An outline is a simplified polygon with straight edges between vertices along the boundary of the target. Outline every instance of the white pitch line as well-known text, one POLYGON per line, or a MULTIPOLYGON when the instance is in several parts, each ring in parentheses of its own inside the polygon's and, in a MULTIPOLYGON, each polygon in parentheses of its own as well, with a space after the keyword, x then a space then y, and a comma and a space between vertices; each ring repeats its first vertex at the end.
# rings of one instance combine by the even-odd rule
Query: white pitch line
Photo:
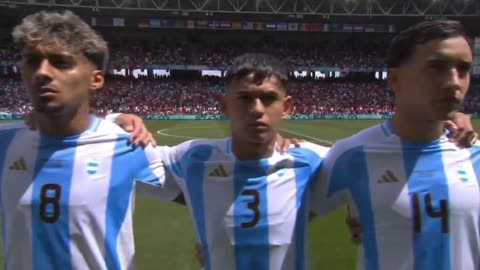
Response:
POLYGON ((310 136, 297 132, 290 130, 281 128, 280 130, 288 133, 296 135, 309 139, 319 142, 329 144, 331 147, 334 143, 330 141, 324 140, 310 136))
POLYGON ((174 135, 166 133, 163 132, 170 130, 173 130, 171 129, 162 129, 157 131, 157 134, 168 137, 180 138, 189 139, 196 139, 199 137, 194 137, 178 135, 174 135))
MULTIPOLYGON (((197 139, 201 137, 193 137, 189 136, 177 135, 166 133, 164 132, 167 131, 175 130, 190 129, 204 129, 207 127, 203 126, 194 126, 190 127, 185 127, 169 128, 158 130, 156 133, 163 136, 178 138, 191 139, 197 139)), ((279 129, 279 130, 292 134, 306 138, 314 141, 329 144, 331 147, 334 143, 330 141, 324 140, 314 137, 297 132, 291 130, 285 129, 279 129)))

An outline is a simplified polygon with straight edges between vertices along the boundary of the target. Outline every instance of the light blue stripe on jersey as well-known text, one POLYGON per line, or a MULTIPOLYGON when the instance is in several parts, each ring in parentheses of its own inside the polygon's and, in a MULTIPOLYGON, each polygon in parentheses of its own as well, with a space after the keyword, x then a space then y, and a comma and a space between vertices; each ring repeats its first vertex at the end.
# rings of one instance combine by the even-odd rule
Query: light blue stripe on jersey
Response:
POLYGON ((393 129, 391 125, 391 120, 385 122, 380 124, 380 126, 385 136, 387 137, 391 135, 392 135, 392 129, 393 129))
POLYGON ((98 117, 91 115, 91 120, 89 128, 89 130, 93 130, 91 131, 96 132, 101 123, 101 121, 98 117))
POLYGON ((428 214, 426 200, 428 191, 430 191, 432 210, 436 212, 440 210, 440 204, 442 199, 448 201, 448 183, 443 164, 441 148, 440 144, 432 144, 423 149, 417 148, 409 144, 403 143, 403 155, 405 166, 405 170, 408 181, 408 187, 411 198, 412 214, 412 220, 414 220, 415 207, 414 206, 414 196, 417 195, 420 208, 420 222, 421 233, 416 233, 414 228, 412 228, 414 259, 414 265, 416 270, 440 269, 451 269, 450 252, 450 240, 449 233, 442 233, 442 218, 432 216, 428 214), (424 172, 428 171, 431 175, 425 176, 424 172), (421 158, 427 154, 429 158, 421 158))
POLYGON ((252 269, 265 270, 270 269, 269 235, 268 210, 268 198, 267 189, 268 185, 267 178, 268 160, 262 160, 257 162, 253 161, 244 162, 236 161, 234 168, 234 198, 236 198, 234 204, 234 218, 235 258, 236 270, 248 270, 252 269), (252 227, 244 228, 242 224, 247 224, 255 219, 255 211, 259 211, 259 218, 257 223, 252 227), (243 194, 249 190, 258 193, 258 205, 253 205, 255 199, 255 195, 243 194))
MULTIPOLYGON (((476 145, 473 146, 469 148, 470 152, 470 158, 474 171, 479 187, 480 187, 480 146, 476 145)), ((479 222, 478 226, 480 229, 480 212, 479 215, 479 222)), ((479 264, 480 266, 480 261, 479 264)))
POLYGON ((356 205, 358 209, 362 225, 365 269, 372 270, 380 270, 379 264, 374 215, 371 201, 370 180, 365 152, 363 147, 359 146, 351 149, 345 152, 338 158, 333 167, 328 194, 330 196, 337 192, 349 189, 356 205))
POLYGON ((211 263, 207 240, 205 220, 204 199, 204 186, 205 162, 209 160, 213 151, 213 147, 209 145, 197 145, 188 150, 178 162, 178 164, 172 164, 169 170, 173 170, 178 175, 182 177, 186 181, 188 181, 187 187, 193 213, 195 225, 197 229, 203 250, 205 261, 204 270, 211 270, 211 263), (188 168, 188 172, 185 176, 182 168, 188 168))
MULTIPOLYGON (((6 168, 5 167, 5 159, 7 152, 8 148, 18 129, 12 129, 10 130, 1 131, 0 140, 0 149, 2 149, 0 152, 0 168, 6 168)), ((5 224, 5 215, 4 217, 5 210, 3 204, 3 199, 1 196, 3 188, 3 179, 1 176, 3 172, 2 169, 0 172, 0 207, 1 211, 2 229, 2 237, 3 241, 2 242, 3 250, 5 250, 5 243, 8 236, 5 232, 6 229, 5 224)), ((7 269, 6 267, 8 258, 4 258, 4 265, 3 269, 7 269)))
POLYGON ((105 238, 106 265, 109 270, 121 269, 117 246, 117 239, 121 228, 124 222, 130 202, 134 180, 137 172, 130 168, 144 168, 148 166, 148 161, 140 147, 133 150, 132 146, 128 145, 128 139, 124 136, 120 136, 117 140, 114 150, 114 156, 112 160, 106 212, 105 221, 106 227, 105 238), (134 151, 136 156, 128 155, 125 154, 134 151), (134 164, 139 162, 143 163, 142 165, 134 164))
MULTIPOLYGON (((70 248, 69 211, 69 204, 70 192, 76 149, 74 146, 65 149, 64 145, 60 144, 58 140, 41 136, 40 143, 41 147, 38 152, 33 178, 31 219, 32 221, 32 233, 33 261, 34 269, 38 270, 49 269, 63 269, 67 270, 72 268, 70 248), (61 161, 63 166, 61 169, 55 168, 51 168, 44 165, 50 160, 61 161), (51 223, 46 222, 41 216, 54 217, 54 212, 59 209, 58 218, 55 222, 51 223), (50 183, 52 188, 46 189, 50 183), (41 197, 43 188, 43 200, 41 197), (55 190, 55 186, 60 188, 55 190)), ((75 144, 80 136, 76 136, 69 139, 70 144, 75 144)))
POLYGON ((296 183, 296 193, 297 215, 297 221, 295 227, 295 232, 296 240, 295 244, 296 270, 306 269, 307 253, 305 249, 306 241, 306 231, 307 233, 306 222, 308 219, 308 212, 305 210, 308 193, 307 191, 309 186, 310 180, 314 174, 318 171, 320 164, 323 160, 318 154, 308 149, 302 148, 292 148, 287 152, 295 157, 294 168, 296 183))

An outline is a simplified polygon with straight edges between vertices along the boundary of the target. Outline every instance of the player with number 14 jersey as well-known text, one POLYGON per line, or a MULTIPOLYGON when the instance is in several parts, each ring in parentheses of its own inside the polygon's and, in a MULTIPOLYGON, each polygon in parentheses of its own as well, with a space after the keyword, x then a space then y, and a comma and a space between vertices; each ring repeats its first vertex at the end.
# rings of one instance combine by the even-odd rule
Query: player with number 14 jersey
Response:
POLYGON ((359 269, 374 270, 386 269, 393 270, 415 269, 419 270, 442 269, 449 270, 466 269, 479 269, 480 261, 479 217, 480 213, 480 144, 467 149, 460 149, 444 135, 436 141, 426 144, 414 144, 403 141, 394 132, 389 121, 363 131, 349 138, 337 142, 331 149, 323 164, 319 181, 314 183, 323 187, 313 188, 317 193, 312 197, 314 210, 320 215, 333 211, 337 206, 348 202, 353 213, 359 216, 363 231, 363 247, 359 255, 359 269))

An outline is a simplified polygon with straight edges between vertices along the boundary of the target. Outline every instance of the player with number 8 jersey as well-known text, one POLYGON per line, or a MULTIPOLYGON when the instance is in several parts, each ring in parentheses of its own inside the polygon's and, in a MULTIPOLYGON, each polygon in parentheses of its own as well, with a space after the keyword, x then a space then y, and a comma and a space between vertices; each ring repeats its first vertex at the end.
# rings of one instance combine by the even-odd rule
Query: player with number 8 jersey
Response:
POLYGON ((5 269, 132 269, 134 252, 133 226, 132 222, 135 186, 135 179, 140 179, 144 185, 157 189, 164 181, 164 169, 160 153, 152 147, 142 148, 133 148, 128 141, 128 135, 116 125, 92 116, 90 128, 79 135, 60 138, 51 137, 29 129, 22 124, 0 125, 0 197, 5 263, 5 269))
POLYGON ((136 148, 129 143, 129 135, 114 124, 90 115, 89 94, 102 88, 108 60, 108 48, 104 39, 78 16, 69 11, 59 12, 48 12, 42 11, 27 16, 14 29, 12 35, 21 52, 22 58, 21 71, 27 93, 35 109, 38 131, 32 131, 22 123, 0 125, 0 200, 4 261, 3 270, 62 270, 79 269, 112 270, 135 269, 134 256, 135 252, 132 223, 135 180, 140 179, 147 185, 157 188, 163 183, 164 169, 159 152, 150 146, 136 148))

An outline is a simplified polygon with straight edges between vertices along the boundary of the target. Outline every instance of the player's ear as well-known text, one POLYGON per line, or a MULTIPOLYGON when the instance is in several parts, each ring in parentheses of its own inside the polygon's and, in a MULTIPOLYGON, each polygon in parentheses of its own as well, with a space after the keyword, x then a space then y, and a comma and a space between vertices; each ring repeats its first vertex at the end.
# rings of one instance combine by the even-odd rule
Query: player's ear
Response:
POLYGON ((90 87, 92 91, 97 91, 102 88, 103 88, 105 80, 105 78, 103 72, 100 70, 96 70, 92 71, 91 87, 90 87))
POLYGON ((391 89, 395 90, 393 91, 398 91, 399 86, 398 88, 399 76, 399 69, 397 68, 391 68, 388 70, 387 79, 388 83, 391 89))
POLYGON ((287 119, 293 110, 293 100, 291 96, 286 96, 284 100, 284 109, 282 113, 282 117, 283 119, 287 119))

